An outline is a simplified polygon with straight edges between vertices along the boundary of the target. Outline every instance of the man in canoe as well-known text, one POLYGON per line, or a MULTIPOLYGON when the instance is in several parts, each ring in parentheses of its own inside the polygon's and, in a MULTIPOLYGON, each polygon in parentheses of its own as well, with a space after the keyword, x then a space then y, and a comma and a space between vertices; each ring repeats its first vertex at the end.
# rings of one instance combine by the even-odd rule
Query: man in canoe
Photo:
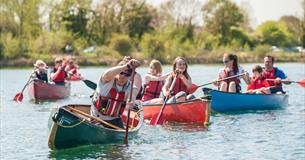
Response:
POLYGON ((240 77, 242 77, 246 83, 246 84, 250 84, 250 79, 249 75, 238 63, 238 59, 237 55, 225 53, 223 57, 223 62, 225 66, 223 69, 220 69, 219 74, 218 80, 227 78, 233 76, 243 74, 243 75, 225 80, 219 82, 215 81, 214 85, 218 86, 219 90, 220 91, 224 92, 239 93, 241 90, 240 82, 240 77))
POLYGON ((35 70, 32 78, 35 79, 42 81, 46 83, 48 83, 47 69, 48 67, 45 62, 41 60, 37 60, 35 64, 34 63, 35 70))
POLYGON ((247 93, 254 94, 270 94, 270 89, 269 84, 262 75, 263 70, 261 66, 260 65, 256 65, 252 70, 253 74, 253 76, 250 83, 247 88, 247 93))
POLYGON ((282 94, 280 93, 285 93, 283 90, 281 83, 283 82, 285 84, 290 84, 289 80, 284 72, 280 69, 276 67, 274 67, 274 62, 275 60, 273 56, 267 55, 264 59, 264 63, 265 67, 263 71, 263 77, 268 81, 270 86, 271 86, 270 89, 271 94, 275 93, 282 94))
POLYGON ((98 82, 98 86, 94 95, 92 98, 91 115, 101 119, 109 123, 117 126, 123 128, 122 120, 120 116, 121 116, 125 109, 131 109, 133 106, 132 102, 135 100, 139 89, 135 85, 131 86, 130 80, 129 80, 132 74, 132 68, 136 68, 139 64, 138 60, 133 59, 129 60, 123 59, 118 65, 107 70, 103 73, 98 82), (132 98, 131 103, 127 103, 127 99, 130 93, 130 87, 133 87, 132 98))
POLYGON ((53 82, 57 85, 65 85, 65 81, 67 77, 67 74, 65 70, 62 66, 62 64, 63 60, 60 58, 56 58, 55 60, 55 64, 54 68, 51 69, 51 72, 50 77, 53 82))

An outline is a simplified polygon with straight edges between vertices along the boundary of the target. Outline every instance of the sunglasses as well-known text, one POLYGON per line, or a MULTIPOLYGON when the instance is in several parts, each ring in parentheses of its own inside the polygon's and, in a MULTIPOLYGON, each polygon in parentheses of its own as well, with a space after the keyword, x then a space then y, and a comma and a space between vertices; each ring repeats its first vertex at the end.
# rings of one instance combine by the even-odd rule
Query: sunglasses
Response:
POLYGON ((225 63, 225 64, 229 62, 229 60, 224 60, 223 63, 225 63))
POLYGON ((122 75, 126 77, 130 77, 131 75, 131 73, 123 72, 121 72, 120 75, 122 75))

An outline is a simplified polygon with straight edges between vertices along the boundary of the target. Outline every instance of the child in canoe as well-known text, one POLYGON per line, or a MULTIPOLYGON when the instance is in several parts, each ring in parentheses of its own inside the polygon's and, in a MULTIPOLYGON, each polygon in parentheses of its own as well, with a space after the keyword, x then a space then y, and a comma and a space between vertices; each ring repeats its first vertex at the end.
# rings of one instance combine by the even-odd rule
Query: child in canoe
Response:
POLYGON ((144 76, 144 93, 142 99, 143 103, 144 101, 148 101, 155 98, 159 98, 162 88, 164 81, 167 77, 170 74, 163 75, 162 77, 162 66, 159 60, 152 60, 149 66, 149 73, 144 76))
POLYGON ((270 89, 269 84, 262 75, 263 70, 261 66, 259 65, 257 65, 252 68, 253 76, 251 79, 251 83, 248 85, 247 89, 247 93, 254 94, 270 94, 270 89))
POLYGON ((43 81, 46 83, 48 83, 47 69, 48 67, 45 62, 41 60, 37 60, 35 64, 34 63, 35 70, 32 78, 35 79, 43 81))

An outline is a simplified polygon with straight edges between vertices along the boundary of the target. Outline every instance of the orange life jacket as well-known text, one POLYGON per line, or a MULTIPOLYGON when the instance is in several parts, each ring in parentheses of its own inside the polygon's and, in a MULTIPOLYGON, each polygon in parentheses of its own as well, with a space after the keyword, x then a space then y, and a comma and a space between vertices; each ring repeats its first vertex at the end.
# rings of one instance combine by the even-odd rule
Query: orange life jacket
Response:
POLYGON ((269 83, 265 80, 265 78, 261 76, 261 77, 258 78, 252 77, 251 81, 252 82, 248 85, 247 90, 252 90, 259 89, 263 87, 269 87, 269 83))
POLYGON ((162 89, 163 83, 163 81, 150 81, 146 84, 144 84, 144 93, 142 99, 142 101, 147 101, 152 99, 157 98, 160 96, 160 93, 162 89))
MULTIPOLYGON (((270 71, 268 71, 264 70, 262 74, 265 79, 274 79, 278 78, 275 76, 277 71, 277 68, 274 68, 270 71)), ((274 86, 281 87, 281 84, 277 84, 277 86, 274 81, 268 81, 270 86, 274 86)))
POLYGON ((115 80, 112 87, 108 93, 107 96, 100 96, 98 100, 97 101, 96 99, 95 106, 98 111, 104 115, 110 116, 113 117, 118 117, 122 114, 124 110, 126 105, 125 94, 127 87, 128 89, 129 82, 128 82, 123 86, 122 91, 118 92, 116 84, 116 80, 115 80))

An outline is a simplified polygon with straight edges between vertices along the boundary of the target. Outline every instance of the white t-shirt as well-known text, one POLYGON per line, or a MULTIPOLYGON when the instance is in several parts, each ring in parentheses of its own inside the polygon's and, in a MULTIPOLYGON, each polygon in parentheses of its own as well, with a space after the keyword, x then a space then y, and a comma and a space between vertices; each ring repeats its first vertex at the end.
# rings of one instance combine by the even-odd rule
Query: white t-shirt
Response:
MULTIPOLYGON (((106 83, 103 83, 100 79, 99 82, 98 86, 96 90, 96 91, 99 95, 100 96, 107 96, 114 83, 114 79, 106 83)), ((106 116, 101 114, 92 103, 91 108, 91 115, 92 115, 101 119, 106 120, 111 120, 117 118, 117 117, 106 116)), ((129 98, 130 90, 130 82, 127 82, 126 86, 124 86, 125 90, 125 98, 123 99, 127 100, 128 96, 129 98)), ((123 87, 123 86, 116 85, 117 90, 118 92, 122 91, 123 87)), ((134 88, 136 88, 135 86, 134 88)))

